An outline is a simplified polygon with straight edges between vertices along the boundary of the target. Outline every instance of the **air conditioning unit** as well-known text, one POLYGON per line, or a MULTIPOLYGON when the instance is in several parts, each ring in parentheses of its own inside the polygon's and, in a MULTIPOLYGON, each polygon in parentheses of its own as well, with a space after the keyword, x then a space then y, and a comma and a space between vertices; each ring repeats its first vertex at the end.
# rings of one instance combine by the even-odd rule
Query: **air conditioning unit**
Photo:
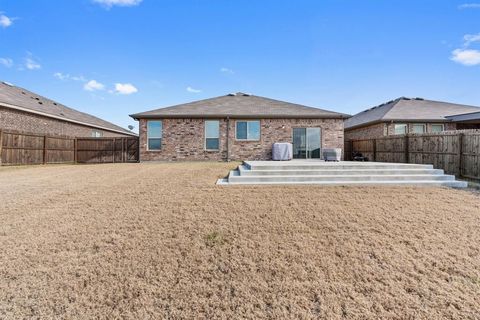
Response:
POLYGON ((340 161, 341 159, 342 149, 340 148, 327 148, 323 149, 323 157, 325 161, 340 161))

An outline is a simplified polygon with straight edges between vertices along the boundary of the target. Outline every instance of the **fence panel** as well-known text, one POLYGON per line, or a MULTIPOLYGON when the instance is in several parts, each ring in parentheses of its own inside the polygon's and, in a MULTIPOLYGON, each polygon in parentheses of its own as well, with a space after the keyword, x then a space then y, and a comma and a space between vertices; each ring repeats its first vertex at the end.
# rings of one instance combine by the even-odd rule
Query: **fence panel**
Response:
POLYGON ((102 138, 79 138, 60 136, 49 136, 12 131, 0 131, 0 165, 26 165, 43 164, 66 163, 101 163, 124 162, 138 162, 138 157, 139 153, 138 146, 138 137, 102 138))
POLYGON ((376 154, 375 159, 379 162, 407 163, 406 154, 406 136, 402 136, 388 137, 376 139, 375 138, 374 142, 376 146, 376 154))
POLYGON ((34 164, 43 164, 44 137, 39 135, 27 134, 23 134, 15 132, 1 132, 2 138, 1 156, 2 162, 1 160, 2 165, 11 165, 34 164))
MULTIPOLYGON (((426 164, 431 164, 436 168, 443 169, 446 173, 468 178, 473 179, 480 179, 480 132, 476 131, 447 131, 447 132, 423 134, 414 134, 382 137, 376 139, 352 140, 345 143, 346 149, 350 154, 353 152, 360 152, 371 160, 382 162, 388 162, 426 164)), ((351 159, 351 155, 346 155, 346 159, 351 159)))
POLYGON ((465 133, 462 140, 462 156, 461 175, 467 178, 474 179, 480 179, 480 133, 465 133))
POLYGON ((353 140, 352 143, 352 152, 359 152, 361 153, 371 161, 373 161, 375 156, 374 151, 374 140, 370 139, 367 139, 363 140, 353 140))
POLYGON ((124 138, 77 138, 77 163, 104 163, 127 162, 138 162, 138 137, 124 138))

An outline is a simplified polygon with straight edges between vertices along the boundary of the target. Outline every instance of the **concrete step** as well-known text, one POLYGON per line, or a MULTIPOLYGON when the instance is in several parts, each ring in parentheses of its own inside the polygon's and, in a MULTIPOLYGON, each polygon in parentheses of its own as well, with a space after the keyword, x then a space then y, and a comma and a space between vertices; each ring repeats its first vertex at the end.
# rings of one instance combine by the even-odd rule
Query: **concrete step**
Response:
POLYGON ((443 170, 434 169, 432 165, 365 162, 330 162, 302 160, 298 161, 275 162, 271 161, 246 161, 235 170, 231 171, 227 178, 218 180, 218 184, 244 185, 249 184, 253 185, 260 184, 305 184, 328 185, 394 185, 435 186, 444 186, 462 188, 467 187, 467 182, 461 181, 455 181, 455 177, 451 175, 445 175, 443 170))
POLYGON ((372 174, 364 175, 298 175, 258 176, 253 175, 251 176, 240 175, 239 171, 235 170, 230 172, 227 180, 231 183, 244 182, 248 183, 269 182, 315 182, 330 181, 334 182, 341 181, 405 181, 403 180, 412 181, 451 181, 455 180, 455 177, 451 175, 432 175, 428 174, 422 175, 403 174, 391 175, 370 175, 372 174))
MULTIPOLYGON (((337 181, 307 182, 262 182, 254 183, 254 185, 311 185, 334 186, 408 186, 431 187, 441 187, 464 188, 468 187, 468 183, 464 181, 411 181, 406 180, 402 181, 337 181)), ((217 182, 218 185, 239 185, 252 184, 247 182, 239 183, 229 183, 227 179, 219 179, 217 182)))
POLYGON ((344 170, 348 169, 352 170, 359 169, 357 170, 370 169, 400 169, 404 168, 413 169, 433 169, 433 165, 425 164, 403 164, 391 163, 357 162, 312 162, 304 161, 306 162, 294 161, 285 162, 263 161, 245 161, 242 165, 251 170, 333 170, 344 170))
POLYGON ((316 170, 314 169, 301 169, 293 170, 289 168, 276 170, 252 170, 244 165, 240 165, 238 169, 241 176, 269 176, 284 175, 288 176, 295 175, 300 175, 304 176, 309 175, 394 175, 399 174, 416 175, 423 174, 440 175, 444 174, 444 171, 440 169, 426 169, 422 168, 418 169, 403 168, 397 169, 385 169, 387 168, 379 169, 378 168, 372 169, 342 169, 332 168, 328 169, 320 168, 316 170))

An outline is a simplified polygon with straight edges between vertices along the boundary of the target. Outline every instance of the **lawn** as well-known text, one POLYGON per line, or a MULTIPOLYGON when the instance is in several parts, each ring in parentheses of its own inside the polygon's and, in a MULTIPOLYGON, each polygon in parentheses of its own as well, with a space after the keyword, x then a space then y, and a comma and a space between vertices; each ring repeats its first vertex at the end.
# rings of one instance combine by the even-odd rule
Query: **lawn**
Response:
POLYGON ((480 199, 478 193, 443 188, 280 186, 216 186, 214 182, 236 164, 221 163, 129 164, 27 167, 20 169, 0 167, 0 318, 78 319, 105 318, 159 319, 196 318, 220 319, 245 318, 361 319, 478 319, 480 315, 480 199))

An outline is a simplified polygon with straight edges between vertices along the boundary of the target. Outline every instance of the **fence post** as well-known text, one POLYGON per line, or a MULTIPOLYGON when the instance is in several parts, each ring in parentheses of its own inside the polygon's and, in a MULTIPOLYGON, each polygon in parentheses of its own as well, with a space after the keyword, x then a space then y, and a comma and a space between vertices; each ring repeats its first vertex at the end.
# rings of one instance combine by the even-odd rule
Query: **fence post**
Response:
POLYGON ((48 136, 44 135, 43 144, 43 164, 46 164, 46 149, 47 137, 48 136))
POLYGON ((409 159, 409 136, 407 133, 405 136, 405 163, 409 163, 410 162, 409 159))
POLYGON ((78 159, 77 158, 77 150, 78 148, 77 139, 75 136, 74 141, 74 163, 76 164, 78 159))
POLYGON ((459 177, 462 177, 463 175, 463 147, 464 133, 460 133, 459 136, 459 162, 458 160, 459 166, 459 177))
POLYGON ((113 138, 112 156, 112 163, 115 163, 115 158, 116 142, 116 138, 113 138))
POLYGON ((4 131, 0 130, 0 166, 2 165, 3 153, 2 154, 3 140, 3 132, 4 131))
POLYGON ((373 161, 376 162, 376 139, 373 139, 373 161))

